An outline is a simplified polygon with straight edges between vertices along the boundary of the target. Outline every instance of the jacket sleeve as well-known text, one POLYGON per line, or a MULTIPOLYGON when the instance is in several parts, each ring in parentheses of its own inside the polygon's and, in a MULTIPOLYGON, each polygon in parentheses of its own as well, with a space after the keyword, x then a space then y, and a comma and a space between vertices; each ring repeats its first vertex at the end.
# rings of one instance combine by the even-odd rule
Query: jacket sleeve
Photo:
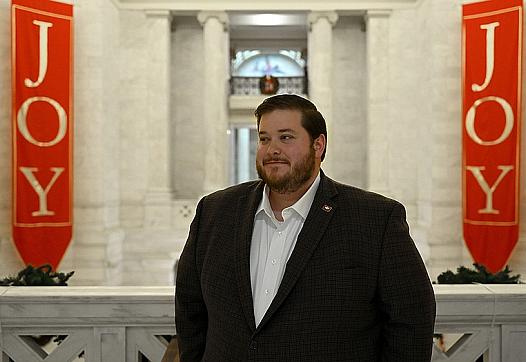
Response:
POLYGON ((205 348, 208 323, 208 315, 202 294, 200 280, 200 268, 198 268, 197 255, 197 249, 199 237, 199 229, 203 200, 201 200, 197 207, 196 214, 191 224, 189 235, 179 261, 177 270, 176 289, 176 301, 175 320, 179 347, 180 361, 185 362, 201 361, 205 348))
POLYGON ((404 207, 397 202, 391 212, 384 233, 378 283, 379 310, 384 314, 385 322, 382 333, 381 361, 422 362, 431 360, 435 316, 435 303, 434 292, 425 267, 420 255, 409 234, 409 228, 406 222, 404 207))

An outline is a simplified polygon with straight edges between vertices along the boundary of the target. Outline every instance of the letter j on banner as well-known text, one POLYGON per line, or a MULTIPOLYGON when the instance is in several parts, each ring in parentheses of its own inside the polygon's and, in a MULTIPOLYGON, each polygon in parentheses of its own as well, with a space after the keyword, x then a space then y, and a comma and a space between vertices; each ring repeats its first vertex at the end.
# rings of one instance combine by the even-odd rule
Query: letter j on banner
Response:
POLYGON ((462 42, 463 151, 462 175, 463 215, 463 235, 474 261, 485 266, 492 272, 497 272, 505 266, 518 240, 519 228, 520 151, 521 111, 521 86, 523 10, 522 0, 491 0, 482 2, 463 5, 462 42))
POLYGON ((13 237, 17 249, 24 263, 36 266, 48 263, 57 268, 70 242, 72 234, 72 110, 73 16, 73 5, 47 0, 13 0, 11 8, 12 34, 12 123, 13 237))

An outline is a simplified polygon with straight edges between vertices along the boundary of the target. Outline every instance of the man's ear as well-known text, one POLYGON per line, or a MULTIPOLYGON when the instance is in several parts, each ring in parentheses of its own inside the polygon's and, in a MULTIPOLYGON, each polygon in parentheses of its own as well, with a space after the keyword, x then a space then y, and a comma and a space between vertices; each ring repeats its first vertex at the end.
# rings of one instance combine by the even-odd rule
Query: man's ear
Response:
POLYGON ((321 134, 320 135, 320 136, 313 141, 313 147, 315 151, 316 157, 320 158, 324 151, 326 146, 326 140, 325 135, 321 134))

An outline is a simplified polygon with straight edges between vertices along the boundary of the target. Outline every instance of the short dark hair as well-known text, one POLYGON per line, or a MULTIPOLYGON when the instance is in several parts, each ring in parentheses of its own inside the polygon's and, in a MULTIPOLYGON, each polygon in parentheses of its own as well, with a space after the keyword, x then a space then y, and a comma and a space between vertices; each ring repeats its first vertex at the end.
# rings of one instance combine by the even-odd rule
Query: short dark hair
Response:
POLYGON ((275 110, 295 110, 300 112, 302 116, 301 121, 303 128, 309 133, 312 142, 322 134, 325 136, 326 143, 324 152, 321 157, 322 162, 324 160, 326 152, 327 140, 327 134, 326 123, 322 115, 313 103, 303 97, 293 94, 281 94, 267 98, 257 107, 254 113, 257 119, 257 127, 259 131, 260 120, 262 116, 275 110))

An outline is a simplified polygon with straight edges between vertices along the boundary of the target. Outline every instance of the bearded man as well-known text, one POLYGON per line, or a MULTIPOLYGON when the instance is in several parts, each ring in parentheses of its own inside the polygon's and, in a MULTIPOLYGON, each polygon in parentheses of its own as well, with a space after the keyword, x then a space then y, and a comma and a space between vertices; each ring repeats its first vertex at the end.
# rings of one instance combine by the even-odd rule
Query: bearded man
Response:
POLYGON ((434 294, 423 262, 410 236, 403 206, 394 200, 331 180, 320 170, 327 144, 326 120, 310 101, 295 95, 278 95, 266 99, 255 111, 259 136, 256 159, 256 167, 261 180, 241 184, 208 195, 199 202, 186 244, 179 262, 176 285, 176 325, 181 361, 404 361, 430 361, 435 311, 434 294))

